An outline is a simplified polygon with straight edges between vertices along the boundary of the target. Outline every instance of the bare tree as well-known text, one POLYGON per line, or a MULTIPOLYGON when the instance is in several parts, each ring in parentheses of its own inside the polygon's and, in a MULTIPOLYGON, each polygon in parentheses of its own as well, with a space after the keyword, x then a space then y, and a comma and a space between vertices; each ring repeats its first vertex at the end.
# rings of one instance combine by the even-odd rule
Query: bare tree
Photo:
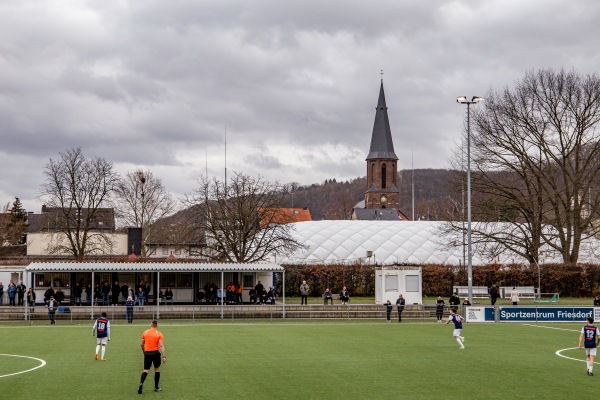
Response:
POLYGON ((50 159, 44 170, 45 180, 41 187, 40 197, 48 208, 52 210, 52 229, 57 231, 62 237, 51 244, 49 249, 52 254, 63 253, 71 254, 76 260, 81 260, 88 254, 102 254, 112 251, 112 242, 107 232, 107 223, 111 225, 114 231, 114 217, 112 209, 108 210, 102 207, 109 205, 110 198, 118 179, 111 162, 99 157, 87 160, 83 154, 81 148, 74 148, 61 153, 57 160, 50 159), (108 220, 112 216, 113 221, 108 220))
POLYGON ((350 220, 352 217, 353 208, 356 203, 352 198, 348 191, 344 191, 337 196, 333 202, 328 207, 325 215, 327 219, 336 220, 350 220))
POLYGON ((151 172, 137 169, 118 181, 115 188, 116 192, 118 217, 125 225, 142 228, 142 243, 141 250, 143 258, 147 256, 147 246, 148 240, 151 236, 156 221, 174 212, 176 208, 176 204, 172 196, 165 188, 160 179, 156 178, 151 172))
POLYGON ((199 186, 186 200, 194 214, 192 224, 204 234, 209 257, 218 260, 233 262, 254 262, 267 260, 271 257, 289 253, 302 246, 292 237, 291 217, 283 212, 284 202, 281 184, 268 182, 262 177, 255 178, 239 173, 235 173, 228 183, 215 178, 210 180, 204 177, 199 178, 199 186))
POLYGON ((477 232, 480 236, 495 241, 507 249, 525 257, 532 263, 539 259, 541 243, 545 243, 561 253, 565 263, 577 263, 581 241, 598 233, 598 227, 593 224, 600 210, 598 183, 600 178, 600 146, 598 124, 600 120, 600 80, 596 74, 582 76, 576 72, 541 70, 529 73, 511 89, 507 88, 501 93, 491 92, 486 96, 485 107, 472 113, 475 127, 472 137, 473 161, 473 191, 478 200, 474 205, 474 212, 483 220, 495 220, 494 216, 503 221, 512 223, 513 230, 477 232))

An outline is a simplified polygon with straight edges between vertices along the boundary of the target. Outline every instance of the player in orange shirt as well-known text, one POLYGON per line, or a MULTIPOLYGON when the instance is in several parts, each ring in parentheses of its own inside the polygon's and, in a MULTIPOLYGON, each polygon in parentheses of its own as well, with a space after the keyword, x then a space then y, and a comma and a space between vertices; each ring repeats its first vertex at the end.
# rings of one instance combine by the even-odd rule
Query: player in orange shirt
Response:
POLYGON ((153 320, 150 328, 143 333, 141 339, 141 348, 144 354, 144 368, 138 388, 138 394, 142 394, 143 384, 149 372, 151 366, 154 365, 154 369, 155 373, 154 377, 155 385, 155 392, 161 391, 159 385, 161 360, 163 364, 166 362, 166 356, 164 344, 164 336, 157 329, 158 324, 156 320, 153 320))

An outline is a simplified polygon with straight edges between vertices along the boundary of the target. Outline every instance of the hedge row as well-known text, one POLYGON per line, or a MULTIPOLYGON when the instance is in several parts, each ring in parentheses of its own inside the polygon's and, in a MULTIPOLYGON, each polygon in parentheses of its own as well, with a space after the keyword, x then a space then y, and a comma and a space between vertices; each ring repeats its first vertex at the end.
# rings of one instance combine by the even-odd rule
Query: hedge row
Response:
MULTIPOLYGON (((328 286, 334 293, 339 293, 345 285, 352 296, 374 296, 375 288, 375 268, 370 265, 354 264, 356 265, 321 265, 285 266, 286 276, 286 295, 299 296, 299 285, 306 279, 311 291, 311 296, 320 296, 328 286)), ((600 293, 600 265, 581 264, 575 265, 553 264, 540 265, 539 274, 542 293, 558 293, 562 296, 573 297, 589 297, 600 293)), ((515 265, 490 265, 473 267, 473 286, 488 286, 494 284, 501 286, 531 286, 538 287, 538 266, 515 265)), ((423 296, 450 296, 453 286, 467 286, 467 270, 466 266, 422 265, 423 296)))

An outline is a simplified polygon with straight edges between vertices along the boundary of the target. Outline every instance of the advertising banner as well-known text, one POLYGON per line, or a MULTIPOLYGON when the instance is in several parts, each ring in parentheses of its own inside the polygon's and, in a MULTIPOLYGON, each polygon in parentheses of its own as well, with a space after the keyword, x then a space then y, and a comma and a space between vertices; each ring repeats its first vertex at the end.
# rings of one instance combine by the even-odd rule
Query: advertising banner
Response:
POLYGON ((512 307, 499 307, 499 316, 498 320, 501 322, 584 322, 588 316, 595 317, 595 307, 512 307))
POLYGON ((494 322, 495 318, 495 311, 494 307, 487 307, 470 306, 466 307, 465 316, 467 322, 494 322))

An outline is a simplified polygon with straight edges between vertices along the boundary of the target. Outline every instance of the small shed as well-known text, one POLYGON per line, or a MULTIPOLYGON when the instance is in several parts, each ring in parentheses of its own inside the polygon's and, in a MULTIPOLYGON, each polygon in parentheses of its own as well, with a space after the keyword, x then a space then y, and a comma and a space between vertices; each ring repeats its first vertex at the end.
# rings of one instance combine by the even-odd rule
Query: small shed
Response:
POLYGON ((420 266, 384 266, 375 270, 375 300, 376 304, 382 304, 390 300, 394 305, 400 294, 402 294, 406 301, 406 305, 413 304, 422 304, 422 270, 420 266))

